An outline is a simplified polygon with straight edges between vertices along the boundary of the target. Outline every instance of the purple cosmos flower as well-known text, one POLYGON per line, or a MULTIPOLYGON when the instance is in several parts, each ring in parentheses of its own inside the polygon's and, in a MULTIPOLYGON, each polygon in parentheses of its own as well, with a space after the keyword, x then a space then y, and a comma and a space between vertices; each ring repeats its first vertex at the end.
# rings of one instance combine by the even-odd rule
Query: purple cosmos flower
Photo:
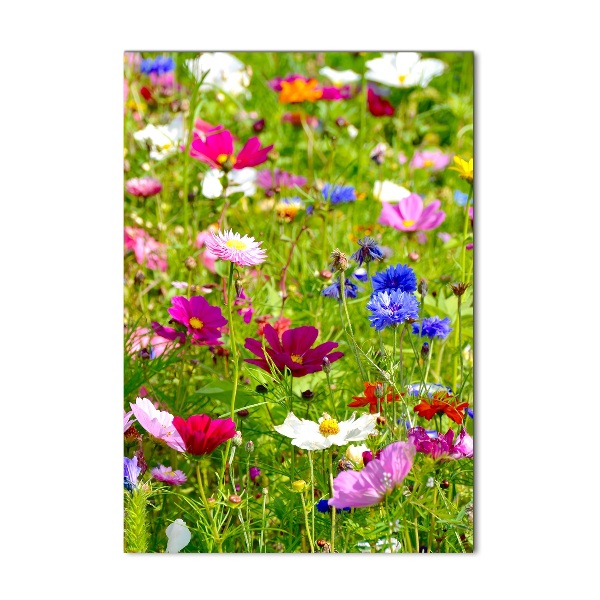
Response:
POLYGON ((249 476, 252 481, 255 482, 261 474, 260 468, 256 467, 250 467, 249 472, 249 476))
POLYGON ((413 334, 420 334, 421 337, 427 337, 431 339, 437 338, 443 340, 447 338, 452 329, 450 326, 450 320, 448 317, 441 319, 435 316, 423 319, 420 328, 418 323, 413 323, 413 334))
MULTIPOLYGON (((341 285, 340 284, 340 279, 338 278, 335 282, 325 288, 321 293, 321 295, 328 297, 334 298, 341 301, 340 292, 341 285)), ((352 299, 357 297, 358 289, 357 285, 345 279, 344 290, 344 294, 346 298, 350 298, 352 299)))
POLYGON ((180 470, 173 470, 172 467, 166 467, 161 464, 157 467, 153 468, 151 471, 152 476, 159 481, 175 486, 179 486, 187 481, 186 475, 180 470))
POLYGON ((138 459, 135 455, 132 460, 124 456, 124 488, 131 492, 138 487, 138 478, 141 472, 141 467, 138 466, 138 459))
POLYGON ((206 248, 220 259, 229 261, 240 266, 253 266, 263 263, 267 258, 265 250, 259 247, 264 242, 256 242, 253 237, 239 234, 230 230, 223 232, 220 231, 216 234, 211 232, 211 237, 205 241, 206 248))
POLYGON ((408 441, 414 444, 418 452, 430 455, 435 459, 452 459, 469 458, 473 457, 473 440, 463 427, 457 439, 457 443, 453 445, 454 431, 450 429, 443 435, 437 432, 428 432, 422 427, 414 427, 408 430, 408 441))
POLYGON ((415 454, 415 447, 412 443, 396 442, 389 445, 381 451, 379 457, 371 461, 360 471, 344 471, 338 474, 333 483, 334 491, 334 497, 327 503, 336 508, 373 506, 378 503, 388 494, 401 485, 412 466, 415 454))
POLYGON ((398 265, 388 267, 385 271, 377 273, 372 278, 374 293, 385 291, 389 292, 393 290, 401 292, 415 292, 417 289, 417 280, 415 272, 410 266, 398 264, 398 265))
POLYGON ((389 326, 397 325, 405 322, 409 320, 417 320, 419 316, 419 302, 413 294, 392 290, 389 292, 379 292, 372 295, 367 307, 373 314, 368 317, 371 322, 371 326, 380 331, 389 326))
POLYGON ((422 199, 418 194, 411 194, 401 200, 394 206, 382 201, 382 210, 379 219, 380 225, 387 225, 401 231, 408 231, 431 230, 439 226, 445 220, 445 213, 439 209, 441 205, 440 200, 434 200, 425 208, 422 199))
POLYGON ((363 262, 367 263, 376 260, 383 260, 383 253, 377 244, 376 240, 371 237, 367 236, 357 241, 360 247, 350 258, 357 262, 359 266, 362 266, 363 262))
POLYGON ((340 344, 331 341, 323 343, 311 349, 319 334, 318 329, 309 325, 290 329, 283 333, 280 340, 276 331, 270 324, 266 324, 263 331, 265 337, 268 344, 264 349, 261 341, 250 338, 246 338, 245 348, 260 358, 256 359, 245 359, 245 362, 258 366, 269 373, 271 370, 265 356, 265 351, 282 374, 287 366, 290 370, 293 377, 299 377, 312 373, 322 371, 325 356, 331 364, 344 356, 342 352, 331 352, 340 344))
POLYGON ((348 203, 356 200, 355 188, 351 186, 345 186, 333 185, 326 183, 323 187, 322 192, 323 198, 333 204, 348 203))
POLYGON ((223 316, 220 308, 209 304, 202 296, 192 296, 189 300, 182 296, 176 296, 171 299, 172 305, 168 310, 169 313, 174 320, 187 327, 194 343, 198 345, 219 345, 223 343, 219 339, 221 335, 221 328, 227 324, 227 319, 223 316))

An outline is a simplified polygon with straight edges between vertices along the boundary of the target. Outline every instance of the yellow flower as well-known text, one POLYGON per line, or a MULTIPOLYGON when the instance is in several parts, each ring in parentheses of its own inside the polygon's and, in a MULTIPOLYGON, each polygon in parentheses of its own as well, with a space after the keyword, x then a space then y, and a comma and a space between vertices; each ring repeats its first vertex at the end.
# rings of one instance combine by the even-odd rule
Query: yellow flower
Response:
POLYGON ((313 89, 317 86, 317 82, 314 78, 307 81, 301 79, 297 79, 291 82, 281 81, 281 90, 279 94, 279 103, 297 103, 305 101, 315 101, 321 98, 323 93, 322 90, 313 89))
POLYGON ((454 163, 458 166, 454 167, 449 167, 450 170, 454 170, 459 173, 459 177, 471 184, 473 183, 473 157, 467 161, 457 156, 454 156, 454 163))

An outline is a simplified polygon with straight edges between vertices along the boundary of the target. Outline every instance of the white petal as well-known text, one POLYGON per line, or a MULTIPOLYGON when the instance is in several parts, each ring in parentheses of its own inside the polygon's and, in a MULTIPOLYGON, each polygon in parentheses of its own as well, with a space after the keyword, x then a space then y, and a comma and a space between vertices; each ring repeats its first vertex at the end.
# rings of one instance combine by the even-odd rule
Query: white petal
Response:
POLYGON ((168 553, 177 553, 189 543, 191 539, 191 534, 185 523, 182 519, 178 519, 166 528, 166 533, 168 540, 166 551, 168 553))
POLYGON ((382 182, 376 181, 374 185, 374 189, 373 193, 374 197, 382 202, 394 203, 398 202, 404 198, 409 196, 411 192, 405 188, 387 180, 382 182))
POLYGON ((359 81, 362 77, 358 74, 351 70, 338 71, 333 69, 329 67, 323 67, 319 72, 326 77, 331 80, 334 85, 343 85, 359 81))
POLYGON ((221 194, 223 189, 220 180, 220 171, 216 169, 213 169, 205 174, 204 179, 202 183, 202 194, 207 198, 213 199, 219 197, 221 194))

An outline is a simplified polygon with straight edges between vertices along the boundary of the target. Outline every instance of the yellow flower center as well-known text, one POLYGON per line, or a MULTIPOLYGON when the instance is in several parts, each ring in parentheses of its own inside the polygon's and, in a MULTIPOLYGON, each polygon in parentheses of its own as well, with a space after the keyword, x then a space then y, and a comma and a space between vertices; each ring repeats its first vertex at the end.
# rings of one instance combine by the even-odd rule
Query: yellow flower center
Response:
POLYGON ((225 163, 229 162, 230 166, 232 167, 236 162, 236 157, 233 155, 223 154, 219 154, 216 160, 220 165, 224 165, 225 163))
POLYGON ((399 82, 402 84, 404 83, 408 76, 407 74, 402 74, 404 75, 399 75, 398 78, 399 82))
POLYGON ((231 239, 226 242, 226 246, 227 246, 236 250, 244 250, 247 248, 247 244, 241 240, 237 239, 231 239))
POLYGON ((190 326, 194 329, 199 330, 204 326, 203 322, 199 319, 196 317, 192 317, 189 321, 190 326))
POLYGON ((410 227, 414 225, 415 223, 415 221, 413 220, 403 220, 403 225, 406 227, 410 227))
POLYGON ((340 429, 337 420, 331 418, 325 419, 320 423, 319 430, 320 433, 325 436, 334 435, 339 433, 340 429))
POLYGON ((299 364, 303 364, 303 360, 302 356, 294 354, 291 355, 291 360, 296 363, 299 364))
POLYGON ((432 167, 434 163, 433 162, 432 160, 428 159, 424 161, 423 164, 424 167, 432 167))

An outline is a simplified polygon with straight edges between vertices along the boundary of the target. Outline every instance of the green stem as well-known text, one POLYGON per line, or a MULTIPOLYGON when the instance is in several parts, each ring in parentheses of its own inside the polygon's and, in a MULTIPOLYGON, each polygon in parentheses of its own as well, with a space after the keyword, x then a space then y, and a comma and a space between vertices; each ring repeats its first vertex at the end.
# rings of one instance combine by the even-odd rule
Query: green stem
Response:
MULTIPOLYGON (((330 539, 331 547, 330 552, 334 554, 335 548, 335 528, 336 508, 331 506, 331 535, 330 539)), ((334 497, 333 470, 333 448, 331 448, 329 452, 329 469, 330 489, 331 497, 334 497)))
POLYGON ((196 471, 198 480, 198 484, 204 507, 208 515, 209 520, 213 533, 214 541, 216 542, 219 554, 223 552, 222 547, 222 540, 221 540, 212 515, 212 509, 208 505, 205 493, 204 488, 199 462, 197 462, 196 467, 196 471))
POLYGON ((462 256, 461 257, 461 267, 462 281, 467 282, 465 267, 466 261, 466 240, 468 232, 468 225, 470 220, 469 215, 469 207, 473 194, 473 185, 471 185, 466 205, 465 206, 465 211, 463 231, 462 256))
POLYGON ((312 539, 315 539, 315 510, 314 477, 314 473, 312 452, 308 449, 308 453, 310 468, 311 492, 311 505, 312 535, 312 539))
POLYGON ((305 501, 304 496, 304 492, 301 492, 300 494, 303 508, 305 527, 308 538, 309 538, 310 552, 313 553, 315 552, 314 548, 313 539, 315 539, 311 537, 311 532, 309 526, 308 519, 308 515, 305 501))
POLYGON ((354 337, 351 321, 348 310, 345 293, 345 273, 340 270, 340 297, 346 317, 348 328, 347 328, 352 344, 354 353, 361 375, 363 383, 366 381, 366 377, 363 366, 361 362, 356 341, 354 337))

